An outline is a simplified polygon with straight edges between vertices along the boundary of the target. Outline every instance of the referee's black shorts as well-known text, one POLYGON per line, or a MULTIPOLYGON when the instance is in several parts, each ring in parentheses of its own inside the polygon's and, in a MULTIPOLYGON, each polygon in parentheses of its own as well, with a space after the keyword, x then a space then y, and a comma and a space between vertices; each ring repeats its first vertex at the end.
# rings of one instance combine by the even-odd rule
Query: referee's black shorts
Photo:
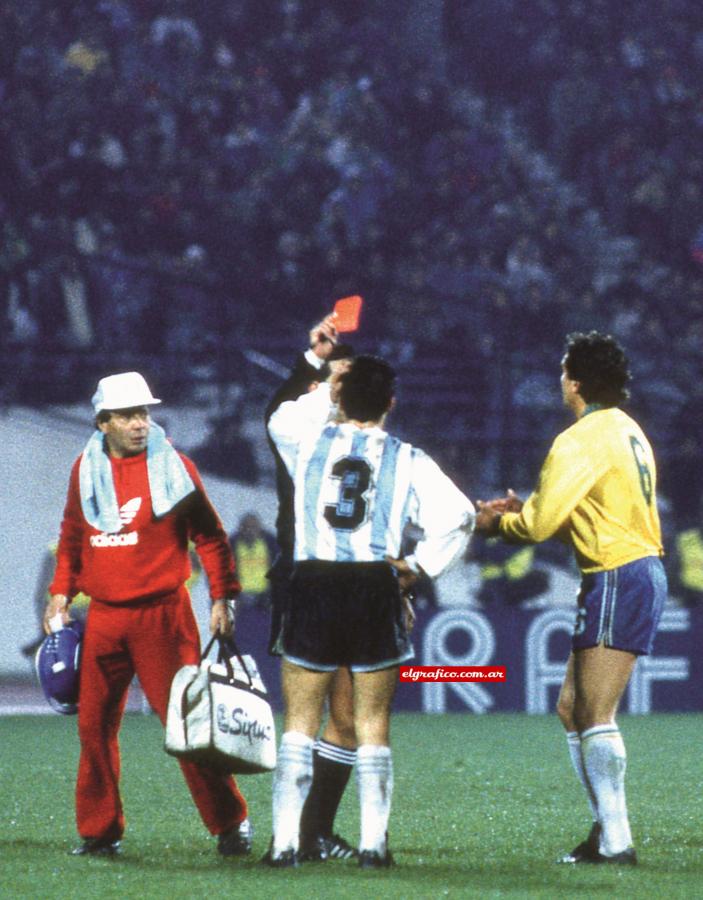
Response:
POLYGON ((402 602, 397 579, 393 569, 384 562, 343 563, 320 561, 296 562, 291 582, 289 602, 283 618, 282 642, 283 656, 291 662, 317 671, 332 671, 339 667, 347 667, 355 672, 375 671, 397 665, 412 657, 413 651, 403 620, 402 602))
POLYGON ((282 554, 279 554, 268 573, 271 615, 268 651, 272 656, 282 656, 282 628, 283 618, 290 602, 290 587, 293 570, 293 561, 282 554))

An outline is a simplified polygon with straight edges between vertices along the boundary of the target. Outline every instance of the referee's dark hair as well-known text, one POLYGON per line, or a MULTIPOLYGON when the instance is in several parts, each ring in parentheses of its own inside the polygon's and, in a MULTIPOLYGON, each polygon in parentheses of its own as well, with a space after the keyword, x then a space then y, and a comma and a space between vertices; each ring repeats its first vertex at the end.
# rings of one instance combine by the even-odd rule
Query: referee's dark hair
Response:
POLYGON ((330 367, 330 363, 334 361, 350 359, 354 357, 354 350, 352 345, 347 343, 338 343, 333 348, 329 356, 319 371, 317 380, 322 381, 327 380, 331 372, 330 367))
POLYGON ((341 376, 339 400, 340 406, 347 418, 363 422, 372 421, 376 422, 381 420, 391 407, 394 395, 396 373, 388 363, 377 357, 369 355, 361 355, 354 358, 350 369, 341 376))
POLYGON ((629 398, 629 392, 626 387, 631 378, 627 358, 622 348, 612 336, 592 331, 587 334, 576 332, 567 335, 566 352, 563 361, 568 377, 580 383, 579 390, 580 395, 587 404, 596 403, 606 407, 614 407, 622 404, 629 398))

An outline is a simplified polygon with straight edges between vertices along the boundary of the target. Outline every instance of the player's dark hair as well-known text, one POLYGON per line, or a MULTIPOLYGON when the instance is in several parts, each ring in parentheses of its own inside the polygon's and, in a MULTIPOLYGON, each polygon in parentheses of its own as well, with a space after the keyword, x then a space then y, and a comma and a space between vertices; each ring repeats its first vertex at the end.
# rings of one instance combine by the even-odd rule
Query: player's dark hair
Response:
POLYGON ((378 357, 367 355, 361 355, 354 358, 351 367, 340 378, 340 388, 339 401, 342 411, 348 418, 363 422, 380 420, 389 410, 393 401, 396 373, 390 365, 378 357))
POLYGON ((346 359, 354 357, 354 350, 352 345, 348 343, 338 343, 333 348, 328 358, 329 362, 342 359, 346 359))
POLYGON ((592 331, 587 334, 576 332, 568 335, 564 363, 568 377, 580 383, 579 393, 587 404, 597 403, 607 407, 618 406, 626 401, 629 396, 627 385, 631 378, 627 358, 622 348, 612 336, 592 331))

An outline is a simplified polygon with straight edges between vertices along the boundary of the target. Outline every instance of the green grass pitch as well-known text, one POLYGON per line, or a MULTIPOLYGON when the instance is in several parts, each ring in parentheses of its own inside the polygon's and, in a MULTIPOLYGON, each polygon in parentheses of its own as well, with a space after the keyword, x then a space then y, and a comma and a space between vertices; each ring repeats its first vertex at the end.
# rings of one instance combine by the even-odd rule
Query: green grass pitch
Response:
MULTIPOLYGON (((632 869, 555 865, 554 859, 584 837, 590 825, 585 800, 570 768, 564 737, 556 717, 446 715, 440 717, 400 714, 393 719, 395 789, 389 839, 398 865, 387 871, 360 871, 351 863, 308 864, 297 870, 268 870, 257 863, 268 844, 271 825, 271 775, 241 778, 256 831, 254 856, 242 861, 219 858, 191 803, 176 763, 162 752, 162 730, 154 716, 128 715, 122 729, 123 793, 128 825, 119 860, 70 858, 68 851, 77 842, 73 817, 73 789, 77 755, 76 719, 56 716, 0 718, 0 898, 230 898, 367 898, 616 897, 703 898, 702 715, 620 717, 628 752, 628 791, 630 816, 641 865, 632 869)), ((357 793, 352 780, 338 818, 339 831, 354 841, 358 833, 357 793)))

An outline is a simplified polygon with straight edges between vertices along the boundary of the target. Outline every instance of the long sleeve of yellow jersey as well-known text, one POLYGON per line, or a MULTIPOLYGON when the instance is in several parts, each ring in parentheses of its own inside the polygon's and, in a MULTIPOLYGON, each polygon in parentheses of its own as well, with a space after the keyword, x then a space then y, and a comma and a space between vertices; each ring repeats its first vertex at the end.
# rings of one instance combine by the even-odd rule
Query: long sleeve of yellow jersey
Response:
POLYGON ((573 510, 608 469, 608 462, 606 456, 584 455, 582 446, 567 433, 562 433, 555 440, 541 470, 536 490, 530 495, 520 513, 505 513, 500 520, 500 532, 508 540, 520 542, 536 543, 544 541, 556 534, 567 521, 573 510))

